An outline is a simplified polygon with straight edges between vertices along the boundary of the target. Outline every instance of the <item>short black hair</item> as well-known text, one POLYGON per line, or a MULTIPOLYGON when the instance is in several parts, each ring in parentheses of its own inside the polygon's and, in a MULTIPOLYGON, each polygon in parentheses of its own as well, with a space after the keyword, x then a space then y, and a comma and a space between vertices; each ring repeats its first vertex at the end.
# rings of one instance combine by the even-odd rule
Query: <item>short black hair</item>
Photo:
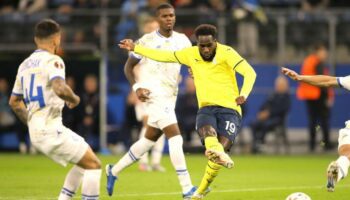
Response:
POLYGON ((217 36, 217 29, 214 25, 206 24, 202 24, 198 26, 195 30, 195 34, 196 38, 197 38, 202 35, 211 35, 215 40, 217 36))
POLYGON ((45 19, 39 22, 35 25, 34 35, 36 38, 43 39, 49 38, 51 36, 59 32, 60 32, 60 26, 58 23, 51 19, 45 19))
POLYGON ((156 9, 155 15, 158 16, 159 15, 159 11, 163 9, 170 9, 168 8, 173 9, 175 8, 170 4, 168 3, 163 3, 159 5, 156 9))

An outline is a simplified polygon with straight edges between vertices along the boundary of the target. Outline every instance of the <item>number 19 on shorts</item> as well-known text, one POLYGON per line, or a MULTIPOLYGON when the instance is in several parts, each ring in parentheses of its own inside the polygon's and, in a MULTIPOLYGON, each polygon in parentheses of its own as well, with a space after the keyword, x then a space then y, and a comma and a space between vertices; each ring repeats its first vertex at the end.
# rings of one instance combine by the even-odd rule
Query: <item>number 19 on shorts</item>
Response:
POLYGON ((227 134, 231 135, 235 133, 236 127, 234 123, 229 121, 225 121, 226 123, 226 125, 225 130, 229 133, 227 134))

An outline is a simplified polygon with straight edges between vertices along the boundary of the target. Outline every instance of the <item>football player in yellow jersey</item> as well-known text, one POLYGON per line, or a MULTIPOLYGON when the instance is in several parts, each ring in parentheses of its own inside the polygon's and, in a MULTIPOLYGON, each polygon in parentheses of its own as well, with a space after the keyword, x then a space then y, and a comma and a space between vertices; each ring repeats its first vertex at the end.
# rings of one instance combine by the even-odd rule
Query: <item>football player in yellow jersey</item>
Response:
POLYGON ((132 40, 128 39, 122 40, 119 45, 120 47, 160 62, 177 62, 188 66, 192 71, 195 84, 199 108, 196 121, 196 128, 206 148, 205 154, 209 159, 204 176, 199 187, 191 199, 202 199, 208 191, 208 187, 217 175, 221 166, 228 168, 233 168, 233 162, 229 156, 224 152, 229 151, 241 126, 241 110, 240 106, 245 102, 255 82, 256 74, 253 68, 234 50, 230 47, 219 43, 216 38, 217 34, 216 27, 208 24, 202 24, 196 28, 195 33, 197 41, 197 46, 191 47, 176 51, 168 51, 146 48, 140 45, 135 45, 132 40), (235 75, 236 71, 244 77, 243 86, 239 92, 235 75))

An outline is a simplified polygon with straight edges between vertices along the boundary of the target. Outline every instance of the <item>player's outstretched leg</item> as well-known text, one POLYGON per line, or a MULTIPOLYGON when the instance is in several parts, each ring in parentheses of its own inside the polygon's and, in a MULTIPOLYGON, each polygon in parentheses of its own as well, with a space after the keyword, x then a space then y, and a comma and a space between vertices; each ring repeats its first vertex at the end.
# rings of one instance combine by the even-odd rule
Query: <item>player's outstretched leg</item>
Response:
POLYGON ((155 142, 152 141, 144 137, 140 139, 130 147, 129 151, 113 166, 114 165, 108 165, 106 166, 107 182, 107 191, 110 196, 113 194, 114 183, 115 183, 116 178, 121 171, 130 165, 136 162, 143 154, 151 149, 155 142), (114 176, 115 178, 112 177, 114 176))
POLYGON ((234 164, 234 163, 230 157, 230 156, 226 154, 222 145, 223 144, 220 144, 217 138, 218 137, 212 137, 210 136, 205 138, 205 144, 206 150, 205 154, 209 160, 219 165, 221 165, 227 168, 232 168, 234 164))
POLYGON ((82 200, 98 200, 99 198, 100 187, 101 169, 101 165, 99 160, 95 154, 90 147, 89 147, 87 151, 83 157, 77 164, 79 166, 85 169, 83 178, 82 183, 82 190, 81 188, 82 196, 82 200))
POLYGON ((215 163, 209 160, 207 164, 205 172, 200 184, 198 188, 192 198, 192 200, 198 200, 203 199, 210 191, 209 185, 210 187, 210 185, 218 174, 221 167, 221 165, 215 163))
POLYGON ((58 200, 68 200, 72 199, 79 187, 81 183, 82 179, 84 175, 84 169, 76 165, 74 165, 71 169, 66 176, 65 181, 60 194, 58 198, 58 200))
POLYGON ((350 158, 350 121, 346 121, 346 127, 340 130, 339 133, 338 143, 339 142, 338 152, 340 156, 339 157, 336 161, 332 161, 329 165, 327 169, 327 190, 331 192, 335 191, 335 184, 347 176, 350 163, 349 156, 350 158))

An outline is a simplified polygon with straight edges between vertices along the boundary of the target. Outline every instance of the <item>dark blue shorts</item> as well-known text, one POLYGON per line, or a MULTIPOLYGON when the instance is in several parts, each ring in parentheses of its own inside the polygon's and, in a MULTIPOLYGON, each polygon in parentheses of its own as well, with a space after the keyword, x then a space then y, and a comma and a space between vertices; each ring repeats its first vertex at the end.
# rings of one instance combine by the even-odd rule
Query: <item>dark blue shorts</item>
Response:
POLYGON ((218 106, 205 106, 207 107, 203 107, 198 111, 196 119, 196 128, 197 130, 204 126, 209 125, 213 127, 216 131, 218 135, 223 136, 227 138, 231 141, 233 142, 238 134, 241 127, 241 117, 239 113, 235 110, 218 106))

